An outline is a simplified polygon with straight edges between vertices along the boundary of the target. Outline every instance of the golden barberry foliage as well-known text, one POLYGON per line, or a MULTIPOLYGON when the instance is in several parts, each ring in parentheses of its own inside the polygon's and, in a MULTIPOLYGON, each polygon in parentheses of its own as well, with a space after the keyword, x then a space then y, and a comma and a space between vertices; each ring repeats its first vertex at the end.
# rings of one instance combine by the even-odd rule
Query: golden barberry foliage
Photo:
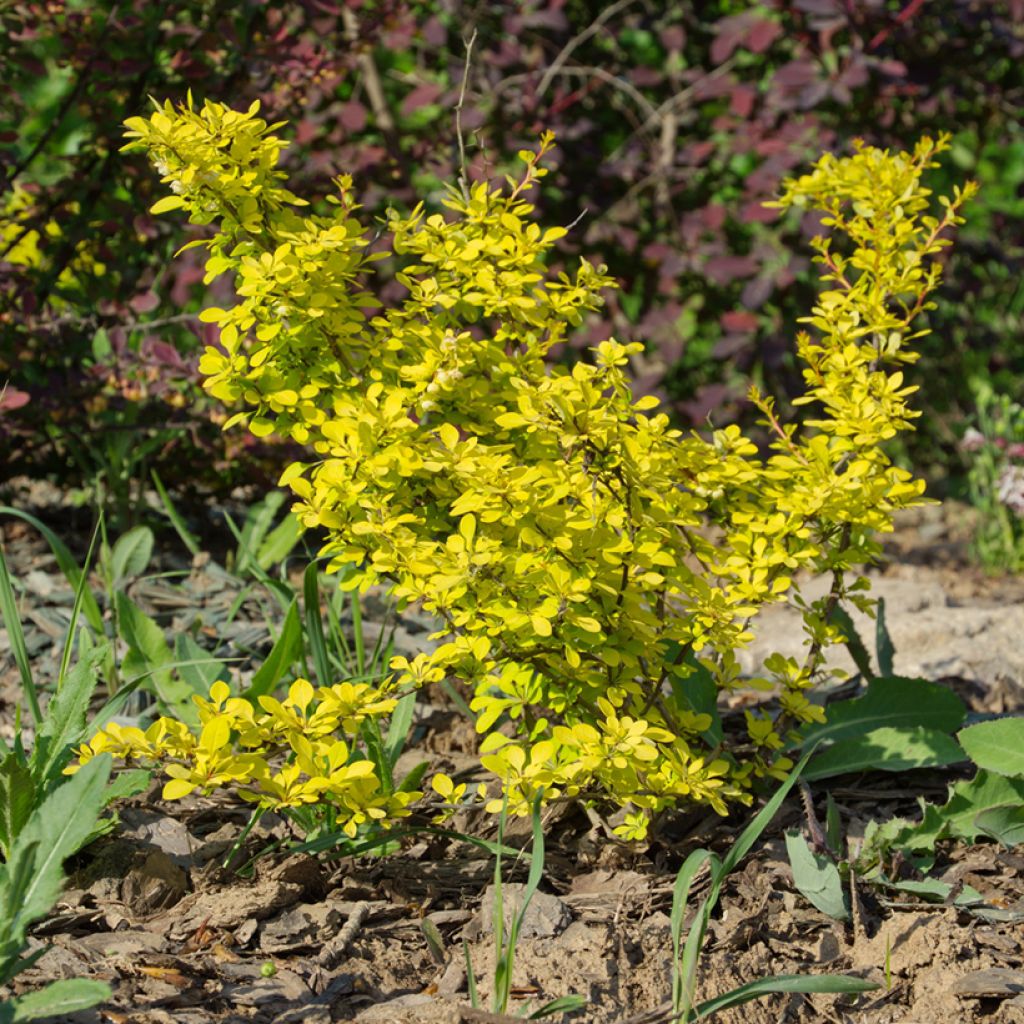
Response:
POLYGON ((706 438, 674 429, 653 398, 634 399, 627 367, 640 344, 607 340, 569 369, 544 359, 599 303, 610 278, 584 260, 572 275, 549 273, 546 256, 565 230, 537 225, 525 195, 540 177, 552 137, 523 153, 521 178, 449 189, 442 212, 391 213, 385 224, 406 296, 385 309, 369 293, 371 229, 360 223, 348 176, 340 177, 323 213, 287 191, 277 164, 283 143, 252 107, 244 112, 190 102, 129 121, 129 147, 146 150, 172 191, 153 211, 183 210, 194 224, 215 224, 215 235, 188 244, 208 249, 206 280, 230 273, 238 302, 201 315, 220 326, 222 348, 208 348, 201 364, 210 393, 243 408, 227 422, 296 440, 311 456, 284 472, 303 525, 326 528, 331 570, 345 570, 353 588, 386 582, 401 603, 419 601, 444 623, 438 650, 393 662, 386 694, 452 677, 471 686, 484 764, 501 778, 510 811, 527 814, 533 795, 606 801, 629 810, 620 834, 640 838, 651 813, 686 800, 724 812, 728 801, 746 799, 757 777, 785 774, 792 762, 781 751, 784 733, 823 714, 807 697, 825 646, 840 639, 829 612, 862 585, 845 581, 847 570, 879 552, 873 533, 890 529, 893 511, 918 503, 924 485, 893 465, 880 445, 912 422, 901 365, 914 360, 915 321, 940 276, 934 257, 971 186, 947 200, 941 221, 930 214, 921 176, 947 141, 923 139, 911 155, 862 147, 850 158, 823 157, 811 174, 789 182, 778 205, 823 208, 831 236, 814 242, 826 285, 797 344, 815 417, 800 425, 779 423, 770 398, 751 392, 775 438, 767 458, 733 425, 706 438), (781 696, 781 720, 749 712, 747 741, 724 749, 686 683, 695 671, 709 673, 719 691, 742 685, 734 653, 751 639, 759 609, 794 594, 793 573, 802 569, 833 576, 829 596, 803 606, 809 649, 804 663, 775 655, 754 684, 781 696))

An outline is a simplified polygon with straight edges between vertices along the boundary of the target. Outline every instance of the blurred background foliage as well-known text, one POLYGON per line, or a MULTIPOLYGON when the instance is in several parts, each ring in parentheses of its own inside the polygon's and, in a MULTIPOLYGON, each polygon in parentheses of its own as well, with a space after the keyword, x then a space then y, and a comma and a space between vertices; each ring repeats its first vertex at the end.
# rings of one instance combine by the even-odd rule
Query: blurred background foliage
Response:
MULTIPOLYGON (((151 467, 178 493, 202 499, 243 483, 270 484, 282 460, 292 458, 234 430, 225 436, 197 384, 197 354, 215 335, 194 316, 208 300, 196 250, 175 259, 181 224, 145 212, 163 190, 141 159, 120 154, 122 120, 146 110, 149 97, 183 99, 187 91, 241 107, 258 98, 268 119, 290 121, 285 162, 297 193, 322 196, 335 173, 352 173, 369 219, 422 198, 434 205, 459 171, 454 116, 470 35, 475 32, 462 117, 473 178, 499 178, 545 128, 557 134, 554 168, 537 200, 542 221, 574 225, 559 255, 606 263, 622 287, 559 358, 586 358, 586 347, 608 336, 646 343, 634 367, 640 390, 662 396, 682 426, 749 422, 748 383, 792 395, 801 385, 792 357, 794 325, 815 294, 806 240, 817 228, 814 217, 780 219, 762 206, 783 179, 827 148, 846 152, 855 138, 893 147, 909 146, 920 134, 951 131, 956 145, 940 174, 946 182, 976 176, 984 187, 948 260, 947 277, 913 381, 922 386, 920 429, 901 456, 931 477, 935 493, 966 493, 966 453, 957 442, 974 420, 978 390, 1024 400, 1024 131, 1019 120, 1024 82, 1024 0, 775 0, 757 4, 728 0, 528 0, 519 4, 464 0, 166 0, 0 0, 0 238, 0 390, 0 482, 18 473, 101 489, 121 517, 131 519, 151 467)), ((383 302, 401 286, 384 280, 383 302)))

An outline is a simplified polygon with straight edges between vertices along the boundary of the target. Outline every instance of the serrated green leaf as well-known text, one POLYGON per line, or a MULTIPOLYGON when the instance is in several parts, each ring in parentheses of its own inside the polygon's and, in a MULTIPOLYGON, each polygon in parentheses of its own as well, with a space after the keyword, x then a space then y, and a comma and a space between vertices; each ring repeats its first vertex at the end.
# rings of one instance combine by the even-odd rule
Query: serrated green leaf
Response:
POLYGON ((63 861, 80 848, 92 831, 104 807, 104 792, 111 771, 111 757, 105 754, 92 759, 67 781, 53 790, 35 810, 13 844, 9 861, 0 874, 0 908, 4 908, 0 935, 23 938, 29 924, 48 913, 60 891, 63 880, 63 861))
POLYGON ((860 737, 844 739, 833 744, 813 759, 803 776, 808 781, 845 774, 871 770, 904 771, 916 768, 941 766, 965 760, 963 749, 948 735, 935 729, 882 727, 873 730, 860 737))
POLYGON ((12 1024, 45 1019, 89 1009, 110 998, 112 993, 107 983, 89 979, 63 979, 49 984, 42 990, 17 997, 12 1004, 13 1011, 12 1024))
POLYGON ((1003 775, 1014 777, 1024 777, 1024 717, 1014 716, 978 723, 960 731, 958 739, 972 761, 980 768, 1003 775))
POLYGON ((65 678, 62 686, 49 702, 43 724, 36 739, 30 762, 33 775, 41 793, 45 792, 60 775, 70 759, 70 748, 81 741, 86 728, 87 713, 98 681, 100 670, 108 651, 108 646, 105 642, 84 653, 65 678))
POLYGON ((800 831, 788 830, 785 835, 786 847, 796 887, 815 907, 834 919, 845 920, 849 917, 843 883, 837 865, 830 859, 813 851, 800 831))

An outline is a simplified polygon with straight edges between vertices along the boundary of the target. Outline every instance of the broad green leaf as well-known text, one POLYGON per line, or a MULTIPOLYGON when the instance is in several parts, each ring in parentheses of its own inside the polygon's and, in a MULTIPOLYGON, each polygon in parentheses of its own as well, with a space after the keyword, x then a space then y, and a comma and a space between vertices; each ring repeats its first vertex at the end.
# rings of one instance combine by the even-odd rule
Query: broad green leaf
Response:
POLYGON ((992 824, 994 819, 982 818, 985 813, 1024 805, 1024 781, 980 770, 973 779, 954 784, 950 789, 948 801, 941 806, 921 801, 922 817, 919 822, 896 819, 874 827, 866 837, 866 841, 876 851, 901 850, 906 853, 931 853, 941 839, 959 839, 973 843, 978 836, 987 834, 978 822, 992 824))
POLYGON ((271 694, 280 681, 302 654, 302 629, 297 600, 293 599, 288 607, 280 632, 271 649, 263 663, 253 676, 250 686, 241 695, 253 702, 260 696, 271 694))
POLYGON ((844 886, 837 865, 829 858, 813 851, 800 831, 786 831, 786 846, 796 888, 818 909, 836 920, 845 920, 849 917, 844 886))
POLYGON ((296 516, 289 513, 267 536, 265 540, 259 546, 256 558, 258 566, 265 571, 283 562, 295 547, 304 532, 304 528, 296 516))
POLYGON ((813 759, 804 774, 805 780, 815 780, 845 774, 871 770, 904 771, 915 768, 941 766, 965 760, 963 751, 952 737, 936 729, 883 727, 874 729, 860 737, 844 739, 833 744, 813 759))
POLYGON ((152 778, 152 772, 145 769, 133 769, 120 772, 112 778, 104 791, 103 801, 105 807, 109 805, 116 800, 131 797, 145 790, 152 778))
POLYGON ((1024 843, 1024 804, 992 808, 981 812, 975 817, 974 824, 978 831, 998 842, 1009 850, 1024 843))
POLYGON ((122 664, 122 673, 127 676, 151 672, 152 687, 171 713, 190 726, 198 722, 197 710, 191 700, 192 692, 189 686, 173 673, 174 657, 159 626, 123 593, 118 591, 115 598, 118 614, 118 625, 130 649, 122 664))
POLYGON ((718 707, 718 689, 710 672, 690 653, 685 662, 693 670, 689 676, 677 675, 670 676, 670 683, 675 703, 681 708, 699 714, 708 714, 711 718, 711 725, 701 735, 711 748, 717 747, 723 740, 723 728, 718 707))
MULTIPOLYGON (((931 878, 927 878, 920 880, 904 880, 892 882, 885 879, 877 879, 876 884, 888 889, 916 896, 923 900, 945 901, 954 891, 954 886, 950 883, 931 878)), ((953 903, 958 906, 967 906, 986 902, 979 891, 968 885, 964 885, 953 899, 953 903)))
POLYGON ((189 633, 179 633, 175 642, 175 655, 180 676, 193 693, 204 697, 208 696, 211 686, 219 679, 226 679, 225 664, 200 647, 189 633))
POLYGON ((970 726, 960 731, 958 739, 972 761, 980 768, 1003 775, 1015 777, 1024 777, 1024 717, 1017 716, 998 719, 970 726))
POLYGON ((398 700, 397 705, 391 715, 383 745, 384 753, 393 769, 399 758, 405 746, 412 727, 417 693, 413 690, 398 700))
POLYGON ((781 975, 747 983, 723 995, 699 1004, 696 1008, 696 1021, 716 1013, 766 995, 778 993, 810 993, 854 994, 877 990, 879 985, 861 978, 839 975, 781 975))
POLYGON ((104 793, 111 770, 111 758, 104 754, 92 759, 64 783, 52 791, 33 813, 13 845, 8 867, 12 876, 18 874, 18 865, 31 861, 30 877, 20 882, 18 891, 3 893, 4 886, 0 883, 0 906, 7 905, 13 912, 0 930, 23 935, 27 925, 48 913, 59 894, 63 879, 63 861, 81 847, 92 831, 104 807, 104 793))
POLYGON ((830 704, 826 710, 826 723, 812 725, 803 731, 803 742, 828 740, 833 742, 862 736, 867 732, 884 727, 895 729, 923 728, 952 733, 962 726, 965 715, 964 703, 951 690, 922 679, 895 677, 880 677, 869 681, 864 694, 859 697, 830 704))
POLYGON ((146 570, 151 559, 154 540, 153 533, 148 527, 138 526, 128 531, 116 541, 110 555, 110 567, 112 576, 115 582, 129 577, 142 575, 146 570))
POLYGON ((50 983, 44 989, 18 997, 12 1003, 13 1015, 10 1019, 14 1024, 45 1019, 89 1009, 111 997, 111 989, 105 982, 88 979, 65 979, 50 983))

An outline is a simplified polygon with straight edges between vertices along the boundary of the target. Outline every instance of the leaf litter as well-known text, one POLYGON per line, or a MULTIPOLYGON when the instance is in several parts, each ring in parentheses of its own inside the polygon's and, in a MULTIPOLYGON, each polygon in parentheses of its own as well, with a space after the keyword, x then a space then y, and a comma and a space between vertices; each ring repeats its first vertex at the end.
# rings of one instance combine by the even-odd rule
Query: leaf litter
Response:
MULTIPOLYGON (((300 854, 256 855, 289 837, 286 822, 269 813, 254 828, 228 870, 222 866, 248 819, 248 808, 224 795, 164 804, 155 785, 120 806, 121 826, 68 862, 69 884, 52 914, 35 929, 29 950, 50 949, 15 981, 19 994, 60 978, 87 977, 109 982, 115 996, 98 1009, 59 1018, 73 1024, 322 1024, 343 1021, 437 1024, 513 1020, 468 1007, 462 945, 465 941, 484 999, 493 959, 493 862, 486 852, 448 838, 426 837, 383 859, 319 860, 300 854)), ((752 854, 728 880, 699 969, 698 993, 707 999, 765 974, 852 973, 882 986, 861 996, 781 994, 716 1014, 723 1024, 832 1021, 862 1024, 1024 1023, 1024 848, 940 842, 929 880, 941 882, 953 898, 931 902, 910 865, 892 865, 893 888, 854 884, 855 911, 844 921, 826 915, 795 890, 785 835, 806 828, 806 813, 794 793, 752 854), (954 899, 968 887, 1003 915, 981 916, 954 899)), ((694 841, 724 851, 743 825, 704 816, 679 816, 637 853, 611 844, 585 815, 566 809, 548 820, 544 883, 524 922, 512 981, 515 1012, 576 991, 587 999, 587 1008, 570 1018, 600 1024, 658 1024, 670 1020, 670 910, 675 869, 694 841)), ((1024 675, 970 671, 971 666, 1016 665, 1021 650, 1003 651, 984 633, 965 636, 950 624, 988 608, 988 590, 948 556, 946 538, 911 522, 890 546, 901 558, 875 584, 910 583, 934 598, 923 606, 967 645, 944 662, 965 674, 930 673, 964 700, 970 712, 1022 712, 1024 675)), ((254 673, 281 621, 266 618, 271 602, 239 597, 241 584, 201 558, 186 567, 188 585, 150 581, 132 596, 168 633, 201 616, 203 633, 248 658, 241 671, 254 673)), ((869 773, 831 785, 848 843, 856 843, 871 822, 918 815, 917 797, 943 804, 949 784, 967 777, 954 766, 897 775, 869 773)), ((4 529, 16 577, 28 582, 26 643, 37 662, 56 656, 55 639, 66 626, 67 586, 47 550, 32 533, 4 529)), ((452 729, 454 710, 440 701, 424 709, 411 756, 439 767, 469 764, 472 729, 452 729)), ((896 598, 887 606, 898 656, 915 656, 915 647, 902 641, 915 610, 896 598)), ((1024 614, 1024 583, 998 583, 999 614, 1024 614)), ((9 659, 0 657, 0 725, 17 691, 9 659)), ((506 859, 506 896, 513 901, 526 869, 506 859)), ((405 634, 412 652, 429 627, 412 619, 405 634)), ((529 832, 511 821, 505 843, 526 846, 529 832)))

